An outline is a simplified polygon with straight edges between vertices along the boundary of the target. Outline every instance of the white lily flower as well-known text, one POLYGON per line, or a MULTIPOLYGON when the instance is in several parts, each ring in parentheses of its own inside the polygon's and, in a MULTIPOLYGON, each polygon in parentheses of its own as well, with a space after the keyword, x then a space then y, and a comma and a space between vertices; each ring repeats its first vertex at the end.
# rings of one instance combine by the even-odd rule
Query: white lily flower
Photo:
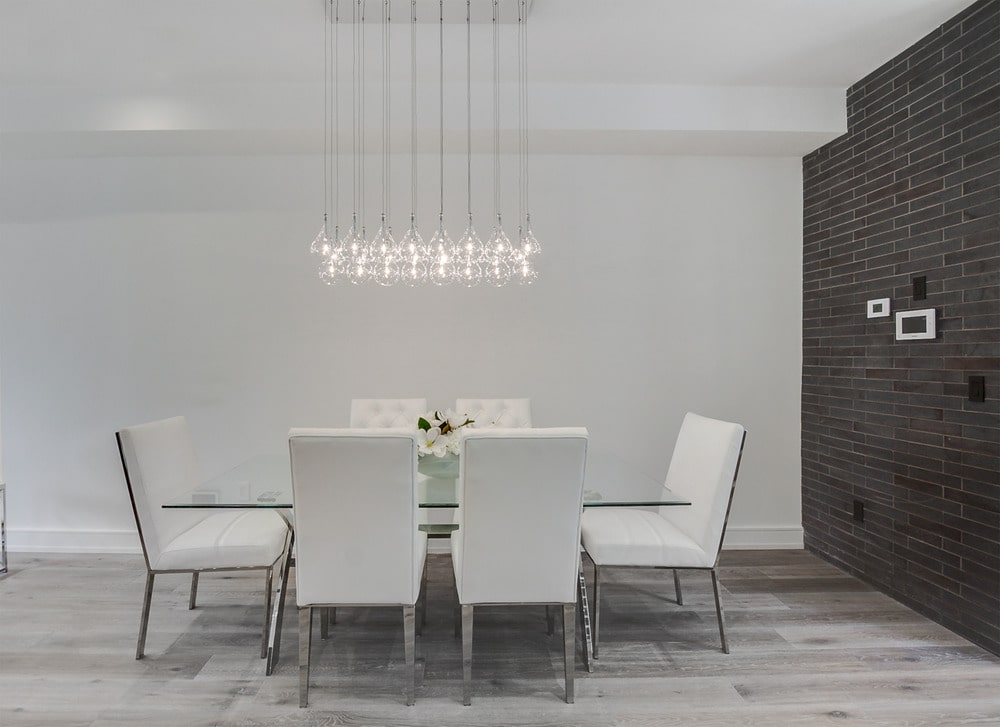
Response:
POLYGON ((428 430, 418 430, 418 451, 420 455, 432 454, 439 457, 444 455, 447 450, 447 444, 446 437, 441 436, 441 432, 439 427, 433 427, 428 430))

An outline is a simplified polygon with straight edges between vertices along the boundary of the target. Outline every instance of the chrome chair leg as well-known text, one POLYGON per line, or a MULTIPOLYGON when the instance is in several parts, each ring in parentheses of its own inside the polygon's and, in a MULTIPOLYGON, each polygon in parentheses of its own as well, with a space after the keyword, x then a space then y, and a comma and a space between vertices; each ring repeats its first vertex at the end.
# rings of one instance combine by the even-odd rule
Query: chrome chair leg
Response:
POLYGON ((191 586, 189 600, 189 610, 193 610, 196 606, 196 602, 199 579, 199 572, 197 571, 192 572, 191 586))
POLYGON ((407 706, 412 706, 415 702, 415 693, 416 683, 415 674, 416 670, 415 663, 415 641, 416 621, 415 606, 403 606, 404 650, 407 673, 405 690, 407 706))
POLYGON ((147 575, 140 621, 139 633, 136 654, 136 659, 139 660, 143 658, 150 610, 151 600, 155 575, 152 571, 147 571, 147 575))
POLYGON ((328 608, 330 624, 335 625, 337 622, 337 608, 335 607, 328 608))
POLYGON ((473 613, 474 607, 470 605, 461 605, 463 668, 463 703, 466 707, 471 705, 472 678, 472 654, 473 632, 473 613))
POLYGON ((303 708, 308 706, 309 675, 310 669, 312 621, 312 607, 299 608, 299 707, 303 708))
POLYGON ((273 673, 279 659, 285 597, 288 589, 289 572, 293 558, 294 532, 290 531, 286 543, 286 550, 279 562, 278 580, 276 597, 276 602, 272 610, 267 660, 265 674, 269 676, 273 673))
POLYGON ((271 615, 272 589, 273 581, 273 566, 265 569, 264 604, 264 617, 261 656, 262 659, 266 658, 269 638, 269 630, 271 615))
POLYGON ((330 608, 320 608, 320 635, 322 640, 326 640, 329 634, 330 608))
POLYGON ((683 605, 683 601, 681 587, 678 570, 673 568, 673 576, 675 588, 676 600, 678 605, 683 605))
POLYGON ((568 704, 574 703, 575 642, 575 613, 576 603, 563 604, 564 657, 565 681, 565 697, 568 704))
POLYGON ((593 648, 592 655, 595 661, 598 657, 599 632, 600 620, 600 605, 601 601, 600 578, 600 570, 596 563, 594 565, 594 584, 593 609, 594 613, 592 626, 593 642, 593 648))
POLYGON ((711 575, 717 613, 718 623, 723 653, 730 654, 725 632, 724 613, 720 597, 719 584, 716 570, 713 568, 711 571, 711 575))
POLYGON ((547 635, 552 636, 554 632, 555 613, 550 606, 546 605, 545 607, 547 627, 547 635))
POLYGON ((427 564, 425 560, 418 596, 417 606, 420 617, 416 620, 416 636, 422 636, 423 628, 426 624, 427 598, 427 564))

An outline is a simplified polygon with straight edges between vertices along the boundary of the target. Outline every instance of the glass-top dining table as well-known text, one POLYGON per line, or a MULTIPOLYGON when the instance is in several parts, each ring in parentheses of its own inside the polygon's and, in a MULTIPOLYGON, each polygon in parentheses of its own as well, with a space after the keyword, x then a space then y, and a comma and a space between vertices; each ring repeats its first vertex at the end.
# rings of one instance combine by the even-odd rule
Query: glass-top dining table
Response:
MULTIPOLYGON (((291 524, 294 508, 288 452, 259 455, 249 459, 177 497, 162 503, 164 509, 272 509, 280 511, 291 524)), ((664 488, 662 484, 618 456, 610 453, 590 450, 588 454, 585 476, 583 507, 640 507, 689 506, 690 501, 664 488)), ((418 526, 432 537, 446 537, 458 527, 446 513, 458 509, 457 482, 460 466, 456 456, 425 456, 418 460, 418 504, 428 514, 418 526)), ((282 619, 289 571, 293 563, 291 546, 279 572, 276 598, 273 603, 266 668, 266 674, 271 675, 279 657, 282 619)), ((588 671, 593 671, 591 620, 586 583, 581 565, 579 576, 578 597, 583 636, 583 662, 588 671)))

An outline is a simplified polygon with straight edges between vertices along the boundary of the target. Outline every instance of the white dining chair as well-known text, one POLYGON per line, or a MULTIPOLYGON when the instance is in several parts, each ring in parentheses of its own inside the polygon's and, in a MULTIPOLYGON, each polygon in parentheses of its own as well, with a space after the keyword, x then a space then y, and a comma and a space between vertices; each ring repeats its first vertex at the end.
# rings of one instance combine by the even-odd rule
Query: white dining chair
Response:
POLYGON ((459 398, 456 402, 456 413, 465 415, 474 421, 474 427, 479 428, 499 427, 504 428, 529 428, 533 426, 531 413, 530 398, 496 398, 492 399, 474 398, 459 398))
POLYGON ((427 535, 418 529, 418 504, 416 484, 417 438, 415 430, 359 429, 291 429, 289 437, 293 500, 296 517, 296 599, 299 612, 299 695, 301 708, 308 705, 313 610, 347 606, 392 606, 402 608, 406 668, 406 703, 412 705, 415 699, 415 613, 426 559, 427 535))
POLYGON ((644 567, 673 569, 678 603, 683 603, 677 569, 707 570, 711 573, 722 651, 729 653, 718 581, 717 569, 747 431, 740 425, 688 413, 683 420, 670 463, 664 488, 691 501, 691 506, 661 507, 656 511, 627 508, 589 508, 583 515, 582 543, 594 565, 593 655, 597 659, 600 622, 601 573, 607 567, 644 567))
POLYGON ((575 610, 580 551, 580 525, 588 436, 585 428, 523 429, 499 429, 464 430, 460 445, 460 472, 458 489, 459 529, 451 535, 452 557, 461 616, 464 704, 471 704, 472 679, 473 613, 477 605, 531 605, 560 606, 562 610, 566 703, 574 702, 575 638, 575 610))
POLYGON ((288 522, 273 510, 227 510, 219 512, 203 509, 163 509, 161 505, 197 487, 201 480, 192 438, 184 417, 175 417, 141 425, 124 428, 115 434, 147 571, 136 654, 136 659, 143 659, 155 575, 170 573, 192 573, 189 609, 195 608, 200 573, 241 570, 264 570, 265 574, 262 659, 267 653, 274 568, 287 552, 291 540, 288 522))
POLYGON ((416 429, 419 418, 425 415, 428 411, 426 398, 363 398, 352 400, 350 416, 350 428, 403 428, 416 429))

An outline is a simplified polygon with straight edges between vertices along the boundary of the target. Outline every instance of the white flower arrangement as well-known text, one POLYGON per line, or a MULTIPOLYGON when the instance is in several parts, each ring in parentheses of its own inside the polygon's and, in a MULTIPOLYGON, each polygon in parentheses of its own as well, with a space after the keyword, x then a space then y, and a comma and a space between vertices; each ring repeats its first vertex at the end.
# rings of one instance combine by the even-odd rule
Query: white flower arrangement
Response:
POLYGON ((419 456, 433 455, 437 457, 443 457, 447 455, 457 455, 459 450, 459 430, 466 426, 471 426, 475 423, 465 415, 459 415, 450 409, 444 412, 438 411, 430 412, 418 420, 418 452, 419 456))

